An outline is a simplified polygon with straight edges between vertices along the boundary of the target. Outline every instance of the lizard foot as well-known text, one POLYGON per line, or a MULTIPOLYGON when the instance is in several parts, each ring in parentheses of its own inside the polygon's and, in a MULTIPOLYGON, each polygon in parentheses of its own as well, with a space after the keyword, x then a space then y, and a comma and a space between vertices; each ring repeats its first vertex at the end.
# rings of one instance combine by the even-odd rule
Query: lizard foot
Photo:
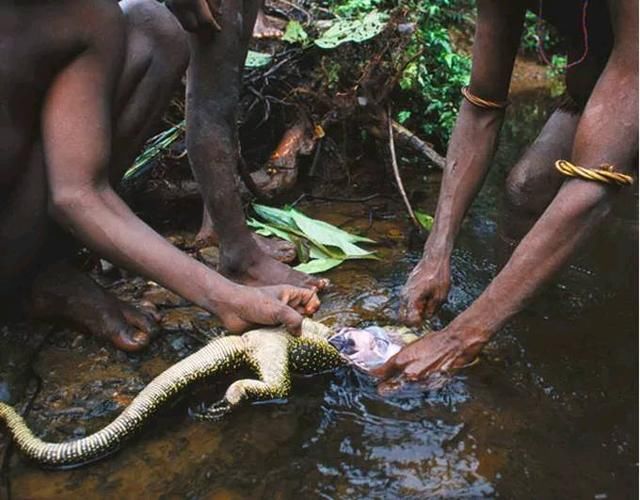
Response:
POLYGON ((204 421, 217 421, 221 419, 229 413, 230 413, 233 407, 226 399, 223 399, 209 406, 202 404, 195 409, 189 409, 189 416, 197 420, 204 421))

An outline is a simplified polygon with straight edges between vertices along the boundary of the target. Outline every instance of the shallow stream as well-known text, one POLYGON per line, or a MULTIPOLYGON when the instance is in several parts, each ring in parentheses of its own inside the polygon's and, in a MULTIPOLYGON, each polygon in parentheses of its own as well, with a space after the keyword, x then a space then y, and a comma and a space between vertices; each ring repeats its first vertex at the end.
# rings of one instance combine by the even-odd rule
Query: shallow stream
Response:
MULTIPOLYGON (((255 404, 218 423, 196 423, 187 416, 188 405, 215 396, 224 385, 216 383, 211 391, 198 392, 163 412, 146 430, 111 458, 81 469, 60 472, 42 471, 13 452, 8 456, 2 493, 16 499, 67 498, 158 498, 219 499, 252 498, 424 498, 428 497, 579 498, 631 498, 637 489, 638 423, 638 361, 637 224, 635 199, 632 212, 620 210, 559 278, 488 346, 480 362, 457 376, 439 391, 408 390, 386 400, 377 395, 371 381, 347 368, 333 374, 295 380, 293 395, 286 404, 255 404)), ((165 332, 146 354, 135 356, 121 354, 79 333, 56 329, 46 340, 33 368, 43 381, 27 419, 47 439, 59 440, 92 432, 111 420, 153 376, 221 331, 215 319, 136 278, 104 279, 123 298, 152 297, 161 307, 165 332)), ((359 230, 379 241, 380 261, 351 262, 327 274, 333 284, 317 317, 334 325, 383 324, 394 322, 399 289, 420 253, 407 245, 408 223, 388 179, 373 188, 388 196, 361 203, 302 202, 299 207, 310 215, 359 230)), ((432 324, 438 329, 472 302, 495 274, 504 251, 499 232, 501 187, 507 170, 540 128, 551 104, 543 91, 526 89, 516 92, 508 115, 495 168, 464 225, 453 260, 453 286, 448 303, 432 324)), ((16 379, 6 390, 17 391, 21 380, 29 380, 27 395, 35 384, 25 364, 48 327, 40 327, 35 334, 22 324, 1 330, 5 368, 16 379)), ((439 174, 416 165, 403 170, 417 205, 432 214, 437 195, 439 174)), ((366 170, 361 181, 356 174, 352 182, 368 185, 366 170)))

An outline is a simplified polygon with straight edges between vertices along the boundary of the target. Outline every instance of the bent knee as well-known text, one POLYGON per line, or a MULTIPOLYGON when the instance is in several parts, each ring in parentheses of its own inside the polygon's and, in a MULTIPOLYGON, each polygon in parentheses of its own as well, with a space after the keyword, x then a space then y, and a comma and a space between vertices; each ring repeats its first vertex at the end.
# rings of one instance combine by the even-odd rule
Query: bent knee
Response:
POLYGON ((135 46, 133 51, 137 54, 138 64, 148 67, 153 65, 165 72, 182 75, 186 69, 189 57, 189 47, 186 34, 170 11, 162 4, 154 0, 125 0, 120 4, 126 18, 130 40, 135 46))
POLYGON ((505 188, 505 197, 507 202, 512 209, 523 214, 534 215, 540 214, 544 209, 557 190, 557 186, 546 185, 549 184, 532 174, 532 169, 536 167, 526 160, 522 160, 512 169, 507 178, 505 188))

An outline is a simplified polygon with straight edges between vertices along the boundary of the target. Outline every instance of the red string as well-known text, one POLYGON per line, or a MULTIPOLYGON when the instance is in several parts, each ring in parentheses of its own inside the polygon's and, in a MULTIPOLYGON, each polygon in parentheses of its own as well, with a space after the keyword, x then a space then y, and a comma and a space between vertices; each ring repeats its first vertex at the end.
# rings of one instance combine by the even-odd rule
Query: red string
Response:
MULTIPOLYGON (((584 0, 582 12, 582 25, 584 50, 582 56, 577 60, 567 64, 563 70, 566 70, 583 62, 588 55, 589 49, 589 43, 587 21, 587 13, 589 2, 589 0, 584 0)), ((542 14, 543 0, 539 1, 538 23, 537 27, 538 45, 538 54, 545 64, 552 65, 544 50, 543 41, 544 35, 542 32, 542 14)))

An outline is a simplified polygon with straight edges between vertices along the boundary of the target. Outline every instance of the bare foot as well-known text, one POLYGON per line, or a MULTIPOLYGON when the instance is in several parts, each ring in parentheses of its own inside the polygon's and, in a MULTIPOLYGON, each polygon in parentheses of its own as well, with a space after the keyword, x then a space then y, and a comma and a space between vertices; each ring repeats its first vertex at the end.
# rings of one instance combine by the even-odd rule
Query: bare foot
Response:
MULTIPOLYGON (((295 245, 287 241, 277 239, 265 238, 252 232, 252 237, 259 248, 267 255, 280 262, 289 263, 294 261, 297 255, 295 245)), ((196 246, 200 248, 219 245, 219 238, 213 227, 213 224, 205 209, 201 228, 196 236, 195 241, 196 246)))
POLYGON ((294 270, 287 265, 275 260, 255 246, 251 249, 243 248, 241 252, 222 251, 220 259, 219 272, 236 282, 246 285, 255 286, 288 285, 304 288, 313 288, 318 291, 323 289, 329 284, 328 280, 314 277, 294 270))
MULTIPOLYGON (((295 247, 292 243, 284 240, 267 238, 254 233, 252 233, 253 240, 263 253, 276 260, 283 263, 291 263, 296 259, 297 255, 295 247)), ((208 246, 218 246, 219 244, 216 232, 204 233, 202 229, 196 237, 196 246, 200 248, 208 246)))
POLYGON ((67 321, 93 335, 107 339, 117 348, 129 352, 139 351, 147 346, 156 328, 156 318, 153 311, 144 312, 131 305, 121 301, 104 290, 88 276, 66 263, 56 263, 37 277, 32 288, 29 309, 34 316, 41 319, 67 321))
POLYGON ((285 34, 280 26, 284 23, 280 20, 266 15, 261 7, 258 13, 254 27, 253 37, 257 39, 280 39, 285 34))

